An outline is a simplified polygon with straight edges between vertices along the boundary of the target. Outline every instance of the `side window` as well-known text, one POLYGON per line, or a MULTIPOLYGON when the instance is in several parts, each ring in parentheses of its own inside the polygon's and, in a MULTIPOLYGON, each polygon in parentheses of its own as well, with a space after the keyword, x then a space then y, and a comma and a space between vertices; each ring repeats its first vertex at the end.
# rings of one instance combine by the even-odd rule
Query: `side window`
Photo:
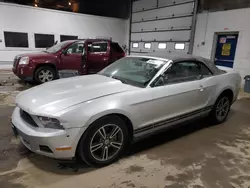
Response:
POLYGON ((92 53, 94 53, 99 52, 97 53, 103 52, 107 52, 108 43, 104 42, 99 42, 101 43, 92 43, 92 44, 89 51, 92 53))
POLYGON ((212 75, 212 72, 202 63, 200 63, 200 67, 201 75, 204 77, 208 77, 212 75))
POLYGON ((83 54, 84 48, 84 44, 82 43, 75 43, 71 45, 67 50, 67 54, 83 54))
POLYGON ((122 48, 120 47, 118 43, 113 43, 112 41, 111 46, 111 47, 114 52, 123 53, 124 52, 122 48))
POLYGON ((198 80, 201 78, 200 65, 194 62, 179 62, 181 63, 176 63, 171 66, 165 73, 163 77, 160 77, 158 83, 157 81, 156 86, 166 85, 170 84, 174 84, 179 83, 191 81, 198 80))

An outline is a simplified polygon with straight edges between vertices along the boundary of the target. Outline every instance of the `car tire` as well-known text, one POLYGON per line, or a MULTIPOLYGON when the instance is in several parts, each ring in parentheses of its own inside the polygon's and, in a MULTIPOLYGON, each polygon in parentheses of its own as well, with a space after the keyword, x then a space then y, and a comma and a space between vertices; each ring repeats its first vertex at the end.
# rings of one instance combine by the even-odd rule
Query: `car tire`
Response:
POLYGON ((222 94, 217 100, 210 114, 210 120, 211 120, 213 124, 220 124, 224 122, 227 118, 228 115, 230 111, 231 105, 231 100, 229 96, 225 94, 222 94))
POLYGON ((35 73, 34 77, 36 82, 40 84, 44 84, 43 83, 51 81, 56 79, 56 72, 52 67, 48 66, 43 66, 39 68, 35 71, 35 73))
POLYGON ((84 161, 89 165, 99 167, 108 165, 118 160, 125 150, 126 147, 128 146, 129 140, 128 130, 125 123, 122 119, 117 116, 107 116, 102 118, 91 124, 82 137, 79 142, 77 150, 79 158, 84 161))

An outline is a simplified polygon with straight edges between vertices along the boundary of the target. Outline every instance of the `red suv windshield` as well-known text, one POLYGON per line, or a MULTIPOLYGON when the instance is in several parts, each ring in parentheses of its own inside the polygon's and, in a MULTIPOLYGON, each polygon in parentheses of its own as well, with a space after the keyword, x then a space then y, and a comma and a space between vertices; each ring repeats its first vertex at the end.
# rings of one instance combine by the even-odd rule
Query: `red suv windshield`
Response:
POLYGON ((59 43, 47 49, 45 52, 50 53, 56 53, 57 52, 66 46, 72 43, 72 41, 66 41, 59 43))

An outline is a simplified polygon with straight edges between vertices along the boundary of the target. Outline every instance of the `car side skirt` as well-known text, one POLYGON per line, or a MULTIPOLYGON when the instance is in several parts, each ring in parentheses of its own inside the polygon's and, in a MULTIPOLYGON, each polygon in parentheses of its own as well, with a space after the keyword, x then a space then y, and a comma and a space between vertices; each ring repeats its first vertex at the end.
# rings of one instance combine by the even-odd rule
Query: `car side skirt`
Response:
POLYGON ((151 124, 142 128, 136 129, 134 132, 134 136, 135 138, 139 137, 156 132, 159 130, 161 130, 171 126, 191 120, 201 117, 203 117, 209 114, 213 107, 214 106, 210 106, 205 108, 191 112, 175 117, 151 124))

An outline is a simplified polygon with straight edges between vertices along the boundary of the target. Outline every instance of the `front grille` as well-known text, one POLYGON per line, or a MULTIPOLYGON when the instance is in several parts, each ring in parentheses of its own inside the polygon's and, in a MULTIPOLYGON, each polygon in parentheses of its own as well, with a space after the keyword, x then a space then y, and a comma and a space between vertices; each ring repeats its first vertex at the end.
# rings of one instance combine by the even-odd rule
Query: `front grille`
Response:
POLYGON ((20 115, 23 120, 29 124, 34 127, 38 127, 38 126, 30 115, 26 112, 24 110, 20 109, 20 115))
POLYGON ((13 64, 13 67, 16 68, 20 59, 20 57, 15 57, 13 64))

